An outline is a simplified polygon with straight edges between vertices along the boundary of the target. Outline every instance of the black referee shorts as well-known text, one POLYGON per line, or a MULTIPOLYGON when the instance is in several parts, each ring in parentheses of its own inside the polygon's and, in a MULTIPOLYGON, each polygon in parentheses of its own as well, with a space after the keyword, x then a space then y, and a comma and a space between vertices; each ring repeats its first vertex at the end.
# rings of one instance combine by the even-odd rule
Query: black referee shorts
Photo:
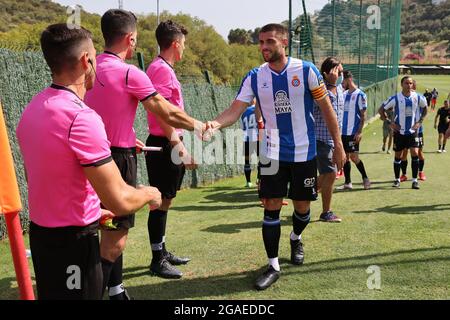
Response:
MULTIPOLYGON (((137 165, 136 148, 127 148, 111 147, 111 151, 112 157, 117 166, 124 181, 129 185, 135 187, 137 186, 137 165)), ((113 218, 113 223, 116 225, 117 229, 112 229, 107 231, 122 230, 127 230, 134 227, 135 223, 135 213, 125 216, 117 217, 113 218)))
POLYGON ((101 300, 103 279, 100 252, 98 230, 98 222, 82 227, 44 228, 30 221, 30 229, 29 236, 36 281, 38 300, 101 300))
POLYGON ((150 135, 146 142, 146 146, 158 147, 162 147, 162 152, 154 151, 146 152, 146 161, 149 183, 152 186, 157 188, 161 192, 162 198, 169 199, 175 198, 178 190, 180 190, 185 173, 185 166, 182 164, 174 164, 171 159, 172 147, 169 140, 164 137, 150 135))

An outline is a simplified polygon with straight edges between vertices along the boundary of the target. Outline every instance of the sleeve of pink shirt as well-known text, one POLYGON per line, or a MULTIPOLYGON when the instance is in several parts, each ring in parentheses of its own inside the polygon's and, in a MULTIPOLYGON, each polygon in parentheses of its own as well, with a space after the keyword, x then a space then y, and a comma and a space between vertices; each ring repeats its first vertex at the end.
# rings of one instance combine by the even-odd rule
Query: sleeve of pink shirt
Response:
POLYGON ((146 100, 148 98, 158 94, 152 82, 145 72, 142 71, 135 66, 131 66, 127 74, 126 83, 126 91, 135 97, 140 101, 146 100))
POLYGON ((80 164, 85 167, 88 166, 98 166, 110 162, 111 158, 110 144, 107 137, 104 125, 99 115, 93 109, 85 109, 78 113, 72 124, 69 134, 69 143, 70 147, 75 154, 80 164))
POLYGON ((157 61, 156 66, 152 65, 147 71, 147 74, 153 84, 155 88, 158 92, 160 94, 167 100, 171 99, 173 94, 173 80, 170 71, 165 68, 161 66, 158 67, 159 61, 157 61))

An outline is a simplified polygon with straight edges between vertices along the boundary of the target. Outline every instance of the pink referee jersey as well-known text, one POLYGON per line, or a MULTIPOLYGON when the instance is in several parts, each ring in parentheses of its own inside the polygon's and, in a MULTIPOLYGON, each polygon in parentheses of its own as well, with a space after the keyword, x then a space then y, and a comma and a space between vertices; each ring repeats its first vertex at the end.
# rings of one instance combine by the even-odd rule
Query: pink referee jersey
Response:
POLYGON ((135 66, 126 63, 118 56, 113 53, 106 52, 97 56, 97 80, 93 89, 86 94, 85 103, 100 115, 105 125, 107 135, 112 147, 131 148, 136 146, 136 135, 133 126, 139 101, 143 101, 157 94, 157 93, 152 83, 146 74, 135 66))
MULTIPOLYGON (((173 67, 161 57, 159 56, 153 60, 153 61, 147 70, 147 74, 157 91, 167 100, 172 104, 184 110, 184 103, 181 89, 181 85, 177 78, 173 67)), ((161 127, 159 122, 155 115, 147 112, 149 131, 151 135, 160 136, 165 136, 165 134, 161 127)), ((183 129, 175 129, 180 137, 183 133, 183 129)))
POLYGON ((100 218, 101 214, 99 198, 83 172, 83 167, 101 165, 111 161, 110 145, 107 139, 104 126, 98 114, 83 103, 74 92, 69 89, 54 84, 35 96, 24 111, 21 118, 16 131, 26 170, 28 183, 28 194, 30 218, 37 225, 48 228, 74 226, 87 226, 100 218))

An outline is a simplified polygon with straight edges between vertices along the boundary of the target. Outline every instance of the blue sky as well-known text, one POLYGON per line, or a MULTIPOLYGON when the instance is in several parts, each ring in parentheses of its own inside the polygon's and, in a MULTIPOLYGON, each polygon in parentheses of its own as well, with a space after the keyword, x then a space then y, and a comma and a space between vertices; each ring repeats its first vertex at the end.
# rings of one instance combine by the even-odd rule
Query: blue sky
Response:
MULTIPOLYGON (((195 16, 207 22, 207 24, 211 25, 226 39, 230 29, 240 28, 249 29, 253 29, 264 25, 271 22, 280 22, 288 19, 288 0, 182 0, 160 0, 160 11, 166 10, 174 14, 181 12, 195 16)), ((102 14, 108 9, 118 6, 118 0, 57 0, 56 2, 65 5, 72 5, 79 4, 87 11, 102 14)), ((156 13, 157 0, 123 0, 125 9, 138 13, 148 13, 152 12, 156 13)), ((313 12, 323 7, 329 0, 306 0, 307 11, 313 12)), ((300 0, 293 1, 294 17, 302 12, 300 0)))

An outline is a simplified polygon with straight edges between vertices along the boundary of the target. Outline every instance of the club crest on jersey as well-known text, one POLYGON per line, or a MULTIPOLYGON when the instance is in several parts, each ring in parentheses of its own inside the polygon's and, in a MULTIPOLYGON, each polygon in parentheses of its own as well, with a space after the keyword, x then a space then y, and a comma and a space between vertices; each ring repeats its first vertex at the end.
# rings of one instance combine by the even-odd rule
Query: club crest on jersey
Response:
POLYGON ((294 76, 293 77, 291 84, 292 82, 292 86, 297 87, 299 87, 301 83, 299 77, 296 75, 294 76))
POLYGON ((286 92, 282 90, 279 90, 275 95, 275 102, 274 100, 275 112, 276 114, 291 113, 292 109, 290 101, 286 92))

